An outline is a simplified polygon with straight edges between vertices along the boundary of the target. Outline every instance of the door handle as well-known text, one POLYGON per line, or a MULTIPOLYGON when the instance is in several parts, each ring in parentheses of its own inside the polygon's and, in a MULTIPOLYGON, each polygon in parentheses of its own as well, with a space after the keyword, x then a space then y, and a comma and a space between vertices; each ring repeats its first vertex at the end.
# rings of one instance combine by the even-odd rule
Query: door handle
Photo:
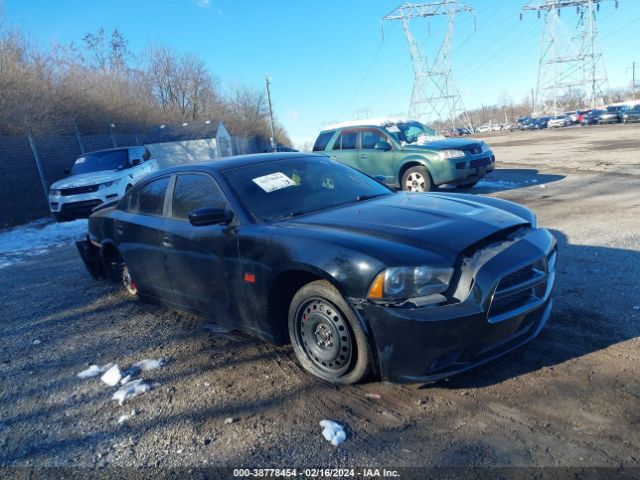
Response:
POLYGON ((164 236, 162 240, 162 246, 166 248, 172 248, 172 241, 170 237, 166 236, 164 236))

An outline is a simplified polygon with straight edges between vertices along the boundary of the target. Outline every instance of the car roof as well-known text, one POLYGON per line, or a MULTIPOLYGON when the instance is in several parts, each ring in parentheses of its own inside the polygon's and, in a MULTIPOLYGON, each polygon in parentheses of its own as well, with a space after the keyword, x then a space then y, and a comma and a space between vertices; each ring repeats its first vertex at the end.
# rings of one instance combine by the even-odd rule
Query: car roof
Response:
POLYGON ((265 163, 281 160, 287 160, 299 158, 312 158, 327 157, 327 155, 315 153, 293 152, 277 152, 273 153, 268 153, 241 155, 228 157, 218 160, 211 159, 196 163, 181 165, 162 169, 152 174, 148 175, 145 179, 161 176, 171 173, 194 171, 222 171, 230 169, 265 163))

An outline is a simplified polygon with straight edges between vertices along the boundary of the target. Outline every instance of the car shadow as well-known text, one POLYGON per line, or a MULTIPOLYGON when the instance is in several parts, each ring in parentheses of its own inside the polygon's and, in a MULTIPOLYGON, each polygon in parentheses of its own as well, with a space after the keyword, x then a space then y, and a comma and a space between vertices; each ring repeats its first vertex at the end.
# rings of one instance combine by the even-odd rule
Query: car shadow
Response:
POLYGON ((640 288, 634 280, 640 277, 640 252, 615 248, 572 244, 561 231, 551 230, 559 244, 558 276, 554 294, 554 310, 547 324, 536 338, 526 345, 489 363, 451 378, 425 386, 452 389, 461 389, 487 386, 587 355, 625 341, 640 337, 640 288), (624 269, 615 267, 624 265, 624 269))
POLYGON ((546 188, 547 184, 562 180, 566 177, 565 175, 541 173, 535 169, 500 168, 490 173, 475 186, 469 189, 459 189, 451 185, 439 186, 439 190, 458 193, 481 194, 486 194, 505 191, 532 187, 535 188, 546 188))

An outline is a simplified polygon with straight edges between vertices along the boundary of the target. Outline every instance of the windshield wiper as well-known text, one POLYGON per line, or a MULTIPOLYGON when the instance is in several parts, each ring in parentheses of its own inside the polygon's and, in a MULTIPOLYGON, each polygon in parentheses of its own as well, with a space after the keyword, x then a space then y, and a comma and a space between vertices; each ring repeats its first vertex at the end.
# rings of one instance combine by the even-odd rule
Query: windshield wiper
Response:
POLYGON ((308 212, 300 210, 301 211, 296 211, 292 212, 285 216, 278 218, 277 221, 285 220, 288 219, 302 215, 308 213, 308 212))

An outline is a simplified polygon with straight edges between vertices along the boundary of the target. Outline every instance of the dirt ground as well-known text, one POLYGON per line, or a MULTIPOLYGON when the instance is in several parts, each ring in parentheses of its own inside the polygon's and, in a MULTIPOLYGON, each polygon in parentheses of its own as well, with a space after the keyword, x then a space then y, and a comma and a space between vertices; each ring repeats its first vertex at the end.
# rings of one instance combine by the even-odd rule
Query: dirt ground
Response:
POLYGON ((114 286, 94 281, 87 275, 73 246, 60 247, 0 271, 0 466, 167 467, 241 466, 290 468, 298 466, 459 467, 610 467, 613 471, 640 474, 640 126, 613 126, 535 132, 517 132, 483 137, 495 148, 499 170, 471 191, 521 202, 537 212, 540 224, 551 229, 560 242, 559 273, 553 317, 537 339, 527 346, 478 369, 429 386, 398 386, 377 382, 337 388, 310 377, 298 365, 290 347, 274 347, 238 333, 217 333, 204 327, 205 320, 153 305, 131 301, 114 286), (81 380, 75 375, 92 363, 116 362, 123 368, 144 358, 171 357, 169 365, 143 375, 160 386, 120 407, 111 397, 113 390, 96 379, 81 380), (325 418, 344 423, 349 438, 337 449, 323 439, 318 422, 325 418), (134 409, 137 414, 119 425, 118 418, 134 409))

